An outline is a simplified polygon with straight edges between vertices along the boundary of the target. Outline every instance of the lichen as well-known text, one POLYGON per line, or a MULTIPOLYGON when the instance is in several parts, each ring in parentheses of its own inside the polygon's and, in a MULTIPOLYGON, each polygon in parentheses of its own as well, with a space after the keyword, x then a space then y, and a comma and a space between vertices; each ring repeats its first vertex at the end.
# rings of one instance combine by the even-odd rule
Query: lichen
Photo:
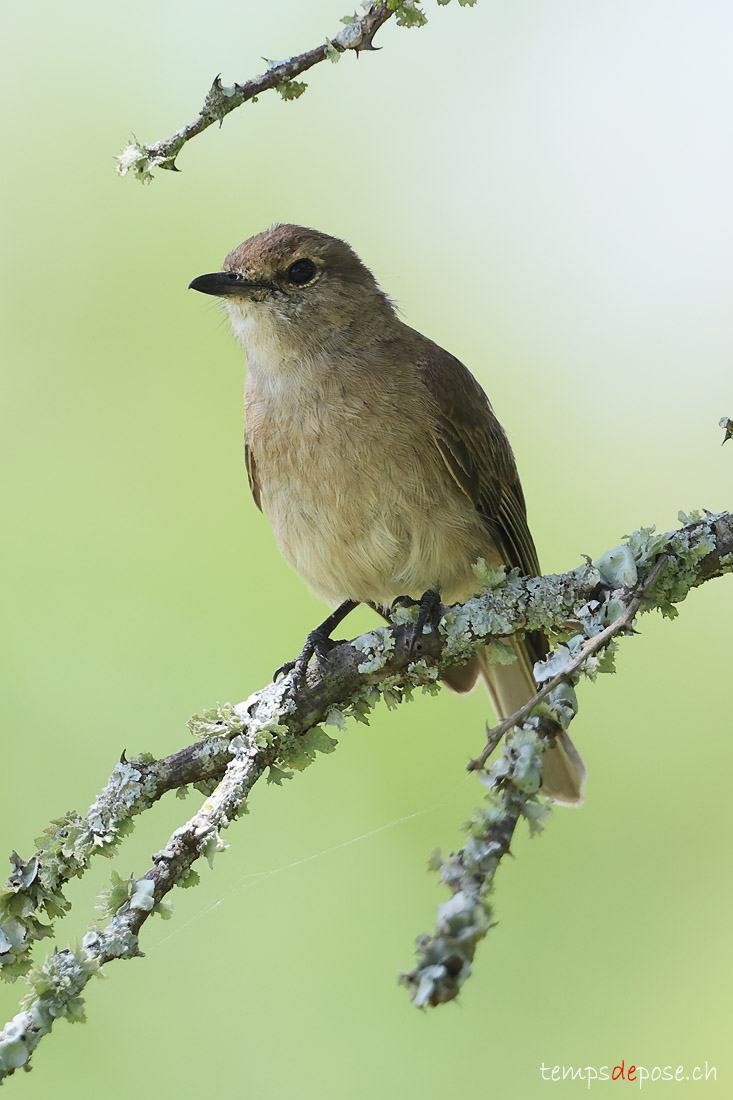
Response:
POLYGON ((71 907, 61 888, 68 881, 83 874, 93 856, 99 854, 108 856, 132 829, 134 816, 149 808, 157 794, 157 780, 144 769, 152 758, 145 753, 116 765, 107 783, 90 807, 85 818, 72 812, 54 821, 37 841, 39 851, 27 863, 14 853, 11 862, 11 875, 5 888, 0 891, 0 965, 4 979, 12 980, 26 973, 30 966, 29 954, 34 942, 52 934, 53 925, 44 923, 41 915, 54 919, 64 915, 71 907))
POLYGON ((656 582, 649 598, 665 617, 674 618, 678 613, 674 605, 683 601, 698 581, 700 560, 716 549, 716 541, 709 517, 693 528, 685 527, 674 535, 672 539, 666 541, 666 550, 669 559, 668 564, 656 582))
POLYGON ((498 589, 505 585, 507 578, 507 568, 503 565, 495 569, 483 558, 479 558, 472 568, 478 583, 478 592, 484 593, 498 589))
POLYGON ((500 758, 490 767, 489 776, 492 787, 509 782, 524 795, 535 795, 542 784, 542 761, 545 748, 545 743, 528 723, 517 729, 504 739, 500 758))
POLYGON ((359 673, 366 674, 375 672, 384 667, 394 650, 395 642, 393 634, 386 628, 379 628, 357 638, 354 642, 354 647, 366 655, 366 659, 357 666, 359 673))
POLYGON ((291 101, 300 97, 307 90, 307 83, 301 82, 291 79, 280 82, 275 85, 277 91, 285 101, 291 101))
POLYGON ((148 148, 132 140, 125 146, 120 154, 115 157, 117 163, 116 170, 117 174, 123 177, 131 172, 141 183, 150 183, 153 178, 153 170, 158 167, 170 167, 173 163, 173 159, 163 155, 152 154, 148 148))
POLYGON ((205 98, 201 113, 202 117, 209 117, 215 119, 221 124, 225 116, 231 111, 233 106, 241 96, 241 90, 237 85, 227 86, 223 85, 218 75, 213 82, 205 98))
POLYGON ((292 737, 280 757, 280 761, 288 767, 298 771, 303 771, 314 761, 318 752, 328 754, 334 751, 338 743, 336 739, 330 737, 321 727, 316 725, 301 735, 292 737))
POLYGON ((396 12, 395 17, 398 25, 404 27, 421 27, 427 23, 427 17, 418 5, 417 0, 387 0, 388 6, 396 12))
POLYGON ((636 585, 638 577, 637 564, 633 553, 629 545, 621 545, 605 553, 598 560, 593 563, 599 574, 602 582, 613 589, 624 588, 632 588, 636 585))
POLYGON ((236 707, 228 703, 218 703, 214 706, 192 716, 187 723, 189 729, 196 739, 200 740, 215 739, 224 737, 228 738, 242 732, 245 727, 247 715, 243 709, 247 704, 240 704, 236 707))
POLYGON ((112 919, 103 931, 93 927, 86 933, 82 941, 82 945, 89 955, 100 964, 112 959, 140 957, 141 953, 139 948, 137 935, 132 931, 124 915, 112 919))
POLYGON ((49 1032, 56 1020, 63 1017, 71 1022, 84 1021, 84 1002, 81 994, 90 978, 99 972, 99 961, 83 946, 74 950, 68 948, 49 955, 43 963, 30 971, 27 978, 29 991, 22 1001, 22 1011, 6 1024, 0 1035, 0 1081, 28 1063, 33 1051, 43 1036, 49 1032))
POLYGON ((442 881, 451 891, 451 898, 438 906, 435 929, 432 935, 421 935, 417 941, 417 964, 410 972, 400 975, 400 982, 408 988, 413 1003, 420 1008, 453 1000, 470 974, 477 945, 493 925, 493 907, 491 899, 496 872, 509 844, 517 819, 525 816, 532 836, 541 831, 549 813, 548 805, 536 797, 541 781, 541 765, 546 743, 529 721, 524 728, 513 731, 506 740, 501 759, 493 767, 490 779, 492 789, 482 804, 476 808, 465 828, 467 839, 461 850, 443 859, 437 851, 430 856, 429 868, 439 873, 442 881))

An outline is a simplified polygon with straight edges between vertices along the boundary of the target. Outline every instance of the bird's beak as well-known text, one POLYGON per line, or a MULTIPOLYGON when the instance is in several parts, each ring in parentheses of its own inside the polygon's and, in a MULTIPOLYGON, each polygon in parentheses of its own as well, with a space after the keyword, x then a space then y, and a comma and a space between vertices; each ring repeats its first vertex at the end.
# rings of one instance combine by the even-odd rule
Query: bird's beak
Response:
POLYGON ((233 296, 246 295, 253 289, 273 289, 268 283, 249 280, 235 271, 221 271, 202 275, 192 280, 188 289, 193 289, 202 293, 217 296, 233 296))

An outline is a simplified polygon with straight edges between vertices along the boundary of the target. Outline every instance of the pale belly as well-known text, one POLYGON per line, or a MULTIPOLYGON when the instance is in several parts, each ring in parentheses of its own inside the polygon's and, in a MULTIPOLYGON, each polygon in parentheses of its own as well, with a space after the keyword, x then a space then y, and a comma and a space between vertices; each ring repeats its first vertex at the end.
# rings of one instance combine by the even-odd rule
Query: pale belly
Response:
POLYGON ((343 446, 312 439, 300 432, 287 438, 287 447, 259 446, 250 433, 261 489, 262 506, 271 523, 281 553, 320 598, 333 606, 347 599, 387 606, 400 594, 418 598, 429 588, 438 588, 445 603, 465 599, 477 589, 472 566, 480 556, 500 564, 485 528, 470 502, 452 480, 430 438, 402 439, 390 452, 360 436, 359 427, 353 424, 343 446))

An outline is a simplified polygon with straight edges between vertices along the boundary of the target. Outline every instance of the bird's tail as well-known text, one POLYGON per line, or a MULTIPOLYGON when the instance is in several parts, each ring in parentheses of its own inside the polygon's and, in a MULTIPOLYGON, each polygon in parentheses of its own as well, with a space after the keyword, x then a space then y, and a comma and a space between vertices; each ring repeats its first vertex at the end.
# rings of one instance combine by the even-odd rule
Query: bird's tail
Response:
MULTIPOLYGON (((515 712, 537 693, 537 687, 532 671, 534 662, 529 638, 512 645, 518 657, 513 663, 506 665, 488 663, 486 648, 481 648, 469 664, 450 669, 443 678, 447 685, 457 692, 466 692, 472 689, 479 675, 485 683, 498 718, 502 720, 515 712)), ((577 806, 583 803, 583 787, 586 774, 582 759, 564 730, 545 751, 543 763, 543 784, 539 793, 551 797, 560 804, 577 806)))

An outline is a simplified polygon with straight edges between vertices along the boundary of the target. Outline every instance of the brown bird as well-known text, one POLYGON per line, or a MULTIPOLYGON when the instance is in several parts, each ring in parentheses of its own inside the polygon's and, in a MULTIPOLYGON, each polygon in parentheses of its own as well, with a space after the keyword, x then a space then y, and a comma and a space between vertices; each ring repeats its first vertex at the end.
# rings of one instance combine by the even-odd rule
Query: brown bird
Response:
MULTIPOLYGON (((194 278, 190 288, 223 298, 235 334, 246 352, 248 370, 245 391, 246 466, 255 503, 269 518, 281 553, 321 599, 338 608, 310 637, 297 666, 300 672, 314 651, 322 654, 337 623, 360 602, 386 611, 399 596, 420 600, 432 590, 447 604, 467 599, 477 589, 472 565, 482 556, 493 566, 518 567, 523 575, 540 575, 535 547, 527 524, 525 502, 510 443, 479 383, 459 360, 398 319, 392 302, 348 244, 324 233, 294 225, 276 225, 242 243, 226 257, 221 271, 194 278)), ((450 669, 444 680, 457 691, 469 691, 481 674, 500 719, 510 715, 536 693, 532 664, 547 652, 544 638, 533 634, 514 644, 517 659, 510 665, 489 665, 482 649, 470 664, 450 669)), ((566 734, 560 735, 545 755, 543 792, 567 803, 582 802, 583 763, 566 734)), ((421 602, 421 618, 431 613, 429 597, 421 602)))

